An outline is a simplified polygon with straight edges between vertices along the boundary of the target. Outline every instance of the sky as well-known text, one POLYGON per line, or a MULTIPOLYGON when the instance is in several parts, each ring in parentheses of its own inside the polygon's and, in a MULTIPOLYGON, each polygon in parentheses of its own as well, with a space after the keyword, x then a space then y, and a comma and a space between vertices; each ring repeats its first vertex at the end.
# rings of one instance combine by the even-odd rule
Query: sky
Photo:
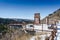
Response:
POLYGON ((34 19, 34 13, 40 13, 41 16, 41 20, 42 19, 48 15, 48 14, 52 13, 58 9, 60 8, 60 0, 0 0, 0 17, 5 18, 16 18, 29 19, 34 19))

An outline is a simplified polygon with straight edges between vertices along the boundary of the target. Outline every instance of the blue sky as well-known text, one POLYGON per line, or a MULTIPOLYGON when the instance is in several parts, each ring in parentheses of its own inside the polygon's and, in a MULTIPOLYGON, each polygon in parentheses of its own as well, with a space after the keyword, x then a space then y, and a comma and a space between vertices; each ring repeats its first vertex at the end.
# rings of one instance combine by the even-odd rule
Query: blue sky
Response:
POLYGON ((41 19, 48 15, 49 14, 54 12, 55 11, 60 8, 60 0, 0 0, 0 17, 7 18, 18 18, 29 19, 33 19, 34 17, 34 13, 40 13, 41 15, 41 19))

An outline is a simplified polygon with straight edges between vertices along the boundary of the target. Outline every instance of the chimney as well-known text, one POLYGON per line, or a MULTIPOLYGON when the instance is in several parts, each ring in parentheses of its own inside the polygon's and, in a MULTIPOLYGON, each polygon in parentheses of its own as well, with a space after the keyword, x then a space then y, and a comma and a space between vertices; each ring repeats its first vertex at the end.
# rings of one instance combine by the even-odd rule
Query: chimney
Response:
POLYGON ((35 13, 34 16, 34 24, 39 25, 40 23, 40 13, 35 13))

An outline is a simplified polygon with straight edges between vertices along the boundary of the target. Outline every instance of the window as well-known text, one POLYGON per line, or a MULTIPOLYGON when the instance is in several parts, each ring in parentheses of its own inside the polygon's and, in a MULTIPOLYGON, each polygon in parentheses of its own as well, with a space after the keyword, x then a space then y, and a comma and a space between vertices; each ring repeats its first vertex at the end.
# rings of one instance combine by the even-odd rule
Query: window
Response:
POLYGON ((33 27, 33 25, 30 25, 30 27, 33 27))

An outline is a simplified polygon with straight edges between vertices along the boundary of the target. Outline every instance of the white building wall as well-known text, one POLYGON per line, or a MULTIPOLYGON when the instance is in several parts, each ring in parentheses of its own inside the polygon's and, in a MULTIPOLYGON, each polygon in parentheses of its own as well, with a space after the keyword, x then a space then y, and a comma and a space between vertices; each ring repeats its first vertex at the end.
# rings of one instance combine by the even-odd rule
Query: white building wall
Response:
POLYGON ((60 20, 58 25, 57 23, 57 33, 56 40, 60 40, 60 20))
POLYGON ((48 25, 46 24, 43 24, 39 25, 34 25, 34 29, 43 30, 41 29, 45 30, 49 30, 50 32, 50 29, 48 29, 48 25))

